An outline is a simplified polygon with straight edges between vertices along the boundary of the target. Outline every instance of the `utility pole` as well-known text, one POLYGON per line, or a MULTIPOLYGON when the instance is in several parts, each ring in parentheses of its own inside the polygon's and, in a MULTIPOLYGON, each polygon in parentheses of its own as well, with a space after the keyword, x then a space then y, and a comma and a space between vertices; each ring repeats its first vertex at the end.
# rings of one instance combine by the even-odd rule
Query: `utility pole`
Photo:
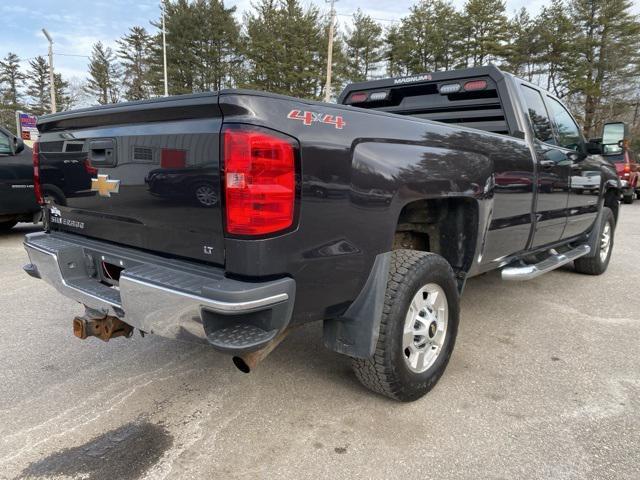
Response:
POLYGON ((56 113, 57 109, 56 107, 55 88, 54 79, 53 52, 53 41, 47 30, 44 28, 42 28, 42 32, 47 39, 49 43, 48 55, 49 61, 49 71, 50 83, 50 95, 51 113, 56 113))
POLYGON ((165 7, 164 2, 161 4, 162 14, 162 30, 163 52, 163 57, 164 79, 164 96, 167 97, 169 96, 168 89, 167 65, 166 44, 166 40, 165 17, 165 7))
POLYGON ((331 98, 332 64, 333 44, 334 30, 335 18, 336 14, 334 5, 336 0, 327 0, 331 5, 330 18, 329 33, 328 46, 327 65, 326 82, 325 91, 325 95, 324 102, 330 102, 331 98))

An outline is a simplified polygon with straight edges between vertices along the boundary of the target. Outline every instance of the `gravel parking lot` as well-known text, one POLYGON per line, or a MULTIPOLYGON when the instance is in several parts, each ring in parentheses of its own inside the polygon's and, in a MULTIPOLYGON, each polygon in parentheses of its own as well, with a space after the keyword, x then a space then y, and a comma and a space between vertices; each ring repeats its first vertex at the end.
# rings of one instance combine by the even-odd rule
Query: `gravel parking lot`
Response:
POLYGON ((204 347, 170 341, 155 337, 81 341, 72 336, 71 320, 82 308, 20 270, 27 258, 21 244, 23 235, 36 228, 25 224, 0 237, 0 366, 0 478, 86 478, 90 479, 197 478, 221 479, 270 478, 390 479, 395 478, 490 479, 640 479, 640 202, 623 206, 610 270, 601 278, 577 275, 571 265, 527 283, 503 283, 495 272, 471 280, 463 297, 461 325, 456 349, 446 375, 428 396, 411 404, 396 403, 365 391, 351 373, 348 360, 323 349, 320 324, 296 330, 254 373, 245 376, 234 368, 229 358, 204 347))

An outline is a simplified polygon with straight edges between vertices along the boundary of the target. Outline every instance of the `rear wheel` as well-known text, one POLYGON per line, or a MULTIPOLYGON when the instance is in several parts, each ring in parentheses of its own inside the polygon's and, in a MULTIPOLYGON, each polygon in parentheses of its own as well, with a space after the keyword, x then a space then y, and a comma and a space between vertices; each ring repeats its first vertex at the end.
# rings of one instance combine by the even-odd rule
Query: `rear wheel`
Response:
POLYGON ((614 243, 615 219, 610 208, 603 206, 602 219, 600 227, 600 232, 595 254, 591 257, 583 257, 579 258, 574 261, 575 270, 580 273, 592 275, 599 275, 605 272, 609 263, 614 243))
POLYGON ((459 303, 457 285, 453 271, 445 259, 436 254, 409 250, 395 250, 392 255, 378 340, 374 357, 367 359, 353 359, 352 366, 357 377, 363 385, 376 392, 399 401, 412 401, 421 397, 433 388, 445 370, 454 347, 459 318, 459 303))
POLYGON ((11 221, 6 221, 0 222, 0 232, 4 232, 8 231, 12 228, 17 224, 17 220, 9 220, 11 221))
POLYGON ((626 204, 632 204, 634 200, 635 194, 634 190, 629 190, 631 191, 625 191, 623 195, 623 202, 626 204))

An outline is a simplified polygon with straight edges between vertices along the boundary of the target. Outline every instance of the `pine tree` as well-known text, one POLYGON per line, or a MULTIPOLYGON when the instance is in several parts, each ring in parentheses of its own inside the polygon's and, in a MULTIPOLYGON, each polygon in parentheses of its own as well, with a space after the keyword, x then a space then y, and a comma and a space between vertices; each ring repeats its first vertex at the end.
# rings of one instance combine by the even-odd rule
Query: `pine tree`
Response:
POLYGON ((604 120, 603 101, 612 104, 631 92, 631 80, 636 78, 640 72, 640 23, 637 17, 631 13, 632 2, 628 0, 570 0, 570 18, 579 31, 574 41, 577 62, 575 68, 570 72, 569 89, 580 93, 583 99, 584 129, 588 136, 597 134, 604 120))
POLYGON ((35 115, 40 115, 50 112, 50 91, 49 66, 47 62, 42 56, 39 56, 29 62, 30 68, 27 74, 27 95, 31 98, 30 109, 35 115))
POLYGON ((120 69, 111 48, 104 46, 101 42, 97 42, 93 47, 89 65, 89 77, 87 81, 86 92, 94 96, 99 104, 116 103, 119 99, 120 91, 118 81, 120 74, 120 69))
POLYGON ((147 32, 143 27, 135 26, 130 28, 129 33, 125 35, 117 42, 119 46, 117 54, 121 60, 123 69, 123 79, 124 95, 127 100, 137 100, 149 98, 151 91, 149 73, 150 67, 151 45, 151 38, 147 32))
MULTIPOLYGON (((262 0, 254 6, 253 11, 245 16, 246 32, 245 44, 246 48, 245 52, 247 64, 249 68, 245 85, 250 87, 307 98, 318 98, 321 94, 325 67, 323 63, 326 53, 326 32, 318 10, 312 6, 304 10, 297 0, 262 0)), ((334 45, 335 53, 340 47, 334 45)))
POLYGON ((499 61, 507 51, 505 45, 509 37, 508 19, 505 13, 505 3, 501 0, 468 0, 464 7, 461 24, 466 36, 463 53, 465 65, 471 67, 485 65, 499 61))
POLYGON ((3 84, 1 103, 2 101, 2 107, 15 110, 21 107, 21 96, 20 89, 24 83, 26 76, 20 69, 19 58, 16 54, 9 52, 4 59, 0 61, 0 84, 3 84))
POLYGON ((376 70, 383 57, 382 52, 383 39, 382 36, 382 27, 369 16, 364 14, 359 8, 353 15, 353 28, 347 31, 344 40, 346 51, 346 73, 350 81, 363 81, 369 79, 376 70))
POLYGON ((516 75, 529 81, 533 81, 533 77, 536 75, 542 49, 538 25, 534 19, 533 20, 524 6, 510 22, 511 40, 505 52, 507 62, 503 66, 504 69, 516 75))
POLYGON ((71 109, 73 106, 73 102, 71 96, 69 92, 70 85, 68 81, 64 80, 60 73, 54 73, 54 92, 55 94, 57 111, 65 111, 71 109))

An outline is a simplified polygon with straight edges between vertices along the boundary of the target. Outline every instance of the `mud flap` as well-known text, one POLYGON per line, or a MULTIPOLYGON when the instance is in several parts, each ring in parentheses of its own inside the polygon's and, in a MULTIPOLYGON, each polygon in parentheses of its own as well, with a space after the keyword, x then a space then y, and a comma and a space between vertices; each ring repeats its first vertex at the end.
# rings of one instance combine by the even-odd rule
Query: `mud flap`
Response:
POLYGON ((358 358, 369 358, 373 356, 378 338, 391 255, 391 251, 376 256, 371 272, 361 292, 345 313, 341 317, 324 321, 323 330, 324 343, 326 347, 339 353, 358 358))

